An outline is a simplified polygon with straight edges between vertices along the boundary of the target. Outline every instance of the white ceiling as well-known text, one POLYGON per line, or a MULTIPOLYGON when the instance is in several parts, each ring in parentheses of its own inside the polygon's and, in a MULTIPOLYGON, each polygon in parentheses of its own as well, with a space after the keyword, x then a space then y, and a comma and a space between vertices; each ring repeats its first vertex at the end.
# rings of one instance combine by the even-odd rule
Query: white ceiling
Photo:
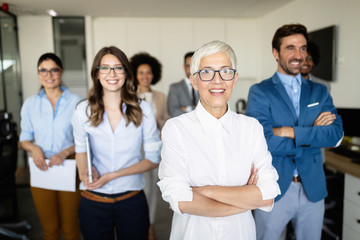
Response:
POLYGON ((8 0, 9 8, 9 12, 13 13, 18 16, 25 15, 47 15, 46 10, 53 9, 57 11, 59 16, 91 16, 96 17, 100 16, 119 17, 212 17, 210 18, 218 17, 240 18, 253 17, 259 17, 288 3, 294 0, 8 0))

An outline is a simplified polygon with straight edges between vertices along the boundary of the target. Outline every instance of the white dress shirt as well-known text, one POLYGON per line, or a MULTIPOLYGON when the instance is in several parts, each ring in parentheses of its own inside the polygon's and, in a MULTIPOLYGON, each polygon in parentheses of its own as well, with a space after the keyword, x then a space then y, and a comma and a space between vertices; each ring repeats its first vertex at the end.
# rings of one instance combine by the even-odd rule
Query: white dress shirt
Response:
MULTIPOLYGON (((81 153, 86 152, 86 143, 85 136, 89 136, 90 149, 92 157, 92 163, 101 175, 134 165, 143 159, 142 146, 144 151, 144 158, 149 160, 154 163, 159 163, 160 159, 160 155, 161 143, 154 114, 149 103, 145 101, 141 101, 140 106, 143 113, 143 117, 141 126, 137 127, 131 122, 127 127, 124 117, 122 117, 116 129, 112 131, 106 111, 104 112, 103 121, 96 127, 92 126, 85 111, 91 112, 88 107, 88 101, 84 101, 79 103, 72 118, 72 123, 74 131, 75 145, 75 153, 81 153)), ((123 192, 143 189, 145 185, 143 174, 134 174, 114 179, 105 184, 100 188, 93 190, 94 191, 109 194, 114 194, 123 192)), ((126 112, 126 107, 124 103, 122 111, 126 112)), ((82 182, 79 188, 84 189, 82 182)))
MULTIPOLYGON (((267 149, 262 127, 256 119, 232 112, 230 108, 223 117, 217 119, 207 112, 199 102, 195 110, 171 119, 167 121, 162 131, 163 148, 161 153, 162 159, 159 169, 159 180, 158 184, 162 192, 162 196, 165 201, 169 202, 174 212, 170 239, 184 239, 188 240, 211 239, 231 240, 236 239, 255 239, 255 224, 250 210, 243 213, 230 216, 217 218, 198 216, 179 212, 178 201, 192 201, 193 194, 191 187, 211 185, 226 186, 241 186, 246 185, 250 175, 252 163, 258 170, 258 180, 257 184, 264 200, 274 198, 281 193, 277 183, 278 175, 272 164, 272 158, 267 149)), ((271 211, 272 206, 261 208, 266 211, 271 211)))

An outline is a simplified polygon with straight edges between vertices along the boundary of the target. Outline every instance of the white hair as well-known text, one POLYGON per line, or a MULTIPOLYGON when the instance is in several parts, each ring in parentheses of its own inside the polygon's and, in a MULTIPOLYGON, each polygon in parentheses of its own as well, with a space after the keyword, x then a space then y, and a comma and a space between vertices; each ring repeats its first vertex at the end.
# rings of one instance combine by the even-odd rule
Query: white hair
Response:
POLYGON ((227 44, 221 41, 216 40, 205 44, 195 51, 194 55, 193 55, 191 60, 190 71, 192 75, 198 71, 201 59, 204 57, 222 52, 225 52, 229 58, 231 62, 232 66, 232 68, 236 69, 237 61, 236 56, 232 48, 227 44))

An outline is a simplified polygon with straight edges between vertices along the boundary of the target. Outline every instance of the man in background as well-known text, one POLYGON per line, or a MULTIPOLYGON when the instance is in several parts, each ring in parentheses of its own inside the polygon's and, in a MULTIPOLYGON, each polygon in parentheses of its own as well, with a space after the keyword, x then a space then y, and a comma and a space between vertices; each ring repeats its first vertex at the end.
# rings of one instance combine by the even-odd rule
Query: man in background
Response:
POLYGON ((301 69, 301 74, 303 78, 325 85, 328 89, 330 92, 330 83, 327 81, 316 77, 310 73, 313 67, 319 64, 320 56, 320 54, 318 46, 313 42, 309 41, 307 47, 307 57, 306 55, 305 61, 302 68, 301 69))
POLYGON ((190 73, 190 66, 191 58, 194 52, 187 52, 184 57, 184 63, 183 67, 186 74, 186 78, 176 83, 171 84, 169 92, 167 99, 168 112, 171 118, 178 116, 184 113, 192 111, 196 106, 199 100, 199 95, 197 91, 195 91, 191 84, 189 79, 190 73))
POLYGON ((328 91, 324 85, 309 81, 301 77, 300 71, 307 55, 307 43, 308 37, 306 27, 300 24, 290 24, 280 27, 275 33, 272 43, 272 52, 278 64, 277 71, 272 77, 252 86, 249 93, 246 114, 256 118, 263 126, 265 136, 268 146, 273 158, 272 162, 279 175, 278 183, 282 193, 276 197, 272 212, 267 212, 255 210, 254 214, 256 225, 257 239, 263 239, 278 240, 285 226, 291 221, 295 231, 296 239, 305 239, 320 240, 325 210, 324 199, 327 195, 326 182, 320 148, 339 146, 343 135, 342 121, 336 110, 328 91))

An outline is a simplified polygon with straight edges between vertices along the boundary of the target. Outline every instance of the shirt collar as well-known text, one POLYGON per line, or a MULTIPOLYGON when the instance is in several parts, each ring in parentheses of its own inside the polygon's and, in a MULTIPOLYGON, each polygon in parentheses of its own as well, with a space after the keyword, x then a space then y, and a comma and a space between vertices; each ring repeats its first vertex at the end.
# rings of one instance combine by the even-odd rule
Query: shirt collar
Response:
POLYGON ((226 113, 219 119, 216 118, 208 112, 207 112, 203 106, 202 105, 200 100, 195 110, 195 113, 199 120, 200 124, 202 127, 205 133, 209 132, 212 129, 217 125, 220 124, 225 129, 227 133, 230 133, 231 123, 231 113, 230 106, 227 102, 228 109, 226 113))
POLYGON ((308 76, 309 74, 309 80, 313 81, 312 80, 312 76, 309 72, 308 76))
POLYGON ((190 86, 191 86, 191 83, 188 77, 185 77, 184 79, 187 85, 190 86))
MULTIPOLYGON (((63 93, 62 93, 61 97, 66 98, 70 95, 70 91, 66 88, 67 87, 61 86, 61 89, 63 93)), ((40 90, 39 96, 42 97, 46 96, 44 88, 40 90)))
POLYGON ((300 73, 294 77, 295 76, 291 76, 286 74, 281 73, 278 71, 277 70, 277 74, 282 84, 285 85, 292 87, 293 85, 293 79, 295 79, 298 85, 301 86, 302 81, 301 79, 301 75, 300 73))

